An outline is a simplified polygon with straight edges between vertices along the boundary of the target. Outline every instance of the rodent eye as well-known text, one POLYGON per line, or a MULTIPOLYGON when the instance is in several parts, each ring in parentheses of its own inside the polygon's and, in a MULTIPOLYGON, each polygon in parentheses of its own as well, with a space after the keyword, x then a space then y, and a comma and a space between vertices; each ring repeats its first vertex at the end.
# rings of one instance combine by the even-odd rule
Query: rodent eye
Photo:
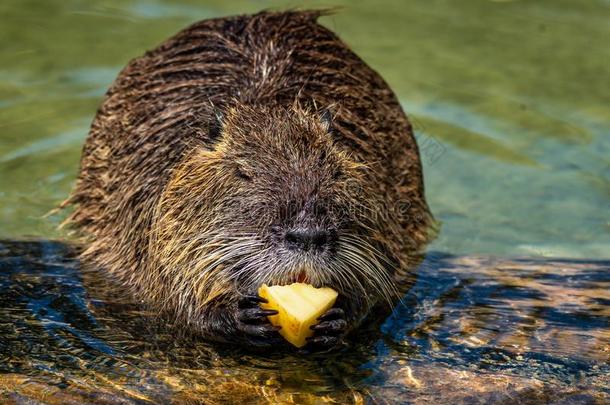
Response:
POLYGON ((319 156, 319 162, 317 162, 321 165, 324 164, 325 161, 327 157, 327 153, 326 150, 322 150, 319 156))
POLYGON ((334 181, 335 180, 339 180, 343 175, 343 173, 341 169, 337 168, 333 173, 332 177, 334 181))
POLYGON ((222 123, 223 117, 222 112, 214 107, 213 115, 211 120, 208 125, 208 138, 210 142, 216 142, 220 136, 222 132, 222 123))
POLYGON ((250 176, 246 174, 238 167, 236 167, 235 170, 237 177, 238 177, 244 180, 248 181, 252 180, 251 176, 250 176))

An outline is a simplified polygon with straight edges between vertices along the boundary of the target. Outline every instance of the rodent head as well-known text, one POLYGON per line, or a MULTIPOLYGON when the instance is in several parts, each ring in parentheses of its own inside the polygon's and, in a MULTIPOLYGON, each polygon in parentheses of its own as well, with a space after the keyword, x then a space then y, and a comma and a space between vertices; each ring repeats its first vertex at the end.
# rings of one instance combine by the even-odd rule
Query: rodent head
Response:
POLYGON ((368 167, 351 156, 348 150, 334 139, 328 114, 312 111, 295 104, 292 108, 237 105, 225 112, 217 139, 213 145, 196 147, 173 172, 158 205, 151 239, 152 265, 167 293, 157 297, 176 310, 194 315, 205 305, 221 298, 238 299, 238 294, 254 292, 263 283, 274 285, 300 281, 333 288, 355 305, 370 306, 380 299, 393 299, 395 293, 382 236, 384 222, 370 214, 383 206, 383 200, 369 186, 373 180, 368 167))

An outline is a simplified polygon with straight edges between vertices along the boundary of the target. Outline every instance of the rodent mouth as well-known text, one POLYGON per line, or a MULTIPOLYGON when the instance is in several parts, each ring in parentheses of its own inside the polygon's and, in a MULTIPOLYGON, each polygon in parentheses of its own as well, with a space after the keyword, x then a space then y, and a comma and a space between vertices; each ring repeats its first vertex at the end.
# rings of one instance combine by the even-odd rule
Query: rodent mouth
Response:
POLYGON ((296 282, 301 283, 307 283, 308 277, 307 278, 307 273, 305 270, 301 270, 296 277, 296 282))

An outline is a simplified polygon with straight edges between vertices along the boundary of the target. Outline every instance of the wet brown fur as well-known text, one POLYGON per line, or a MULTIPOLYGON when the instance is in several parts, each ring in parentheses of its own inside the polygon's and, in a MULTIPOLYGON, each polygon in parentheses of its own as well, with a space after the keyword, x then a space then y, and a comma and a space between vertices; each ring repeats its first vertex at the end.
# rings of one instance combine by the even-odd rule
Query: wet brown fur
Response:
POLYGON ((216 316, 212 308, 231 308, 238 296, 261 282, 281 283, 293 281, 306 268, 309 283, 334 285, 343 295, 353 298, 354 323, 389 292, 382 287, 407 277, 428 237, 431 218, 425 200, 419 155, 410 125, 397 100, 385 82, 330 31, 316 22, 322 11, 288 11, 199 21, 127 65, 109 90, 94 121, 83 150, 80 174, 74 191, 67 203, 76 207, 68 221, 80 228, 87 239, 83 258, 106 270, 138 297, 213 337, 214 333, 199 320, 216 316), (297 223, 301 226, 330 227, 338 231, 337 251, 352 238, 358 256, 332 267, 330 259, 303 255, 296 259, 276 244, 284 229, 297 223), (354 263, 364 254, 371 272, 360 274, 354 263), (371 275, 388 279, 368 283, 371 275))

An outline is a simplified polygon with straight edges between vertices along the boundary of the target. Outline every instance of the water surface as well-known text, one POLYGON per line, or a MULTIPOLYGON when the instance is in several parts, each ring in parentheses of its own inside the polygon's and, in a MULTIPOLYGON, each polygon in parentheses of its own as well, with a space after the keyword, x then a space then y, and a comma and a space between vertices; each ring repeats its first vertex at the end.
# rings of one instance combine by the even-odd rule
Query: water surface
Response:
POLYGON ((349 346, 336 354, 307 355, 270 351, 263 355, 209 345, 181 336, 91 273, 80 268, 69 247, 58 242, 0 242, 0 400, 41 399, 49 403, 83 402, 98 403, 185 403, 374 403, 388 404, 463 403, 571 403, 600 404, 610 400, 610 328, 610 278, 608 261, 542 260, 511 260, 487 257, 457 257, 431 252, 418 270, 416 284, 378 331, 352 339, 349 346))
POLYGON ((0 4, 0 234, 0 246, 0 402, 23 402, 27 398, 49 403, 185 403, 267 402, 326 403, 603 403, 609 400, 610 320, 610 91, 610 2, 603 0, 486 1, 482 0, 339 1, 307 2, 308 6, 343 6, 336 14, 322 19, 390 83, 414 123, 423 159, 427 199, 442 228, 418 274, 415 286, 378 332, 356 341, 345 351, 335 355, 307 357, 286 353, 246 354, 182 339, 148 313, 84 270, 72 257, 69 234, 56 228, 65 213, 42 217, 67 196, 75 180, 81 147, 102 96, 122 66, 191 22, 205 18, 299 5, 280 1, 58 0, 37 1, 3 0, 0 4))
MULTIPOLYGON (((341 6, 335 15, 321 19, 324 24, 334 30, 389 82, 414 122, 423 156, 428 201, 444 228, 433 248, 455 254, 487 254, 595 258, 610 258, 610 91, 610 46, 610 4, 606 0, 468 1, 427 0, 342 2, 329 0, 308 2, 308 6, 341 6)), ((122 66, 188 24, 200 19, 263 9, 293 7, 299 4, 276 1, 124 0, 85 1, 67 0, 30 1, 2 0, 0 12, 0 236, 10 238, 27 235, 58 236, 55 226, 60 218, 40 219, 43 214, 66 197, 73 183, 82 144, 101 97, 122 66)))

